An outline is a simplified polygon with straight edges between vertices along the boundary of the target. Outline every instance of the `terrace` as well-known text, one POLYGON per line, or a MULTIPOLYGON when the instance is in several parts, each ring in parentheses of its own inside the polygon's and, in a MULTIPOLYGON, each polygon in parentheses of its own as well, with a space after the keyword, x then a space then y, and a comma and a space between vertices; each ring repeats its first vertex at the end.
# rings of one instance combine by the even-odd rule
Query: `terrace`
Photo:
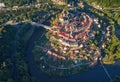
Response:
POLYGON ((78 46, 78 42, 79 43, 77 40, 81 38, 85 39, 86 41, 88 38, 87 34, 91 27, 93 20, 92 22, 92 18, 90 18, 87 14, 83 13, 81 13, 82 19, 79 19, 78 16, 72 16, 72 13, 70 13, 67 11, 63 11, 63 12, 60 17, 60 20, 61 24, 56 26, 53 26, 53 30, 56 30, 54 29, 58 28, 56 31, 56 36, 59 36, 60 39, 59 40, 62 44, 70 46, 74 46, 72 45, 78 46), (65 18, 67 19, 64 19, 65 18), (71 20, 72 19, 74 20, 71 20), (61 25, 62 24, 64 25, 61 25))
MULTIPOLYGON (((96 32, 99 28, 98 29, 99 21, 95 18, 93 18, 89 15, 84 12, 76 12, 76 14, 71 13, 73 12, 67 11, 63 11, 61 14, 58 22, 52 26, 49 32, 51 37, 49 38, 50 42, 51 49, 48 49, 46 53, 47 53, 46 61, 50 64, 49 65, 56 68, 57 67, 61 69, 64 68, 69 68, 74 67, 75 64, 76 66, 80 64, 85 65, 89 63, 91 65, 96 65, 98 58, 101 54, 101 52, 100 48, 95 45, 92 41, 94 39, 95 39, 97 32, 96 32), (69 61, 69 65, 67 64, 69 61)), ((107 34, 108 33, 110 33, 108 27, 107 30, 108 28, 107 34)), ((106 33, 104 30, 103 34, 105 34, 106 33)), ((47 49, 50 46, 46 46, 47 49)), ((104 40, 104 37, 103 38, 104 40)))

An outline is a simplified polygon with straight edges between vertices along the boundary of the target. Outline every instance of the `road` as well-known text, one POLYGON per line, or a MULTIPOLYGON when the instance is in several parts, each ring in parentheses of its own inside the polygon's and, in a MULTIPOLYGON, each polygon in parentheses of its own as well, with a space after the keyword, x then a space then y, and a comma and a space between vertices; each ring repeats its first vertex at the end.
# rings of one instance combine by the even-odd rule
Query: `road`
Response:
POLYGON ((30 22, 30 24, 34 25, 32 26, 42 27, 49 30, 51 28, 49 26, 42 24, 41 24, 34 22, 30 22))
MULTIPOLYGON (((33 57, 32 51, 35 45, 34 42, 38 40, 43 34, 45 31, 45 29, 43 28, 37 28, 33 34, 31 38, 28 43, 28 46, 26 50, 26 58, 30 74, 38 80, 40 81, 38 82, 79 82, 77 81, 86 82, 110 82, 110 79, 109 80, 108 76, 103 68, 104 67, 100 64, 97 65, 92 69, 88 71, 84 72, 81 73, 76 75, 72 75, 68 77, 60 78, 52 78, 48 76, 39 70, 39 68, 37 68, 37 65, 34 60, 34 55, 33 57)), ((109 74, 111 77, 112 78, 113 78, 117 75, 120 75, 120 65, 105 65, 106 68, 109 73, 109 74), (115 69, 117 70, 114 70, 115 69)))

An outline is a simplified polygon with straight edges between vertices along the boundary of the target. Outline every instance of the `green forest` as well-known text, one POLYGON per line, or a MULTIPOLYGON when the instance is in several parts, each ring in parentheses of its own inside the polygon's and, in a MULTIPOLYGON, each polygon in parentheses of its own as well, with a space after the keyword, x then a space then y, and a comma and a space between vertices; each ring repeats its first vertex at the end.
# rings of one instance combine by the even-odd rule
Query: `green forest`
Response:
POLYGON ((0 3, 6 3, 4 4, 8 7, 17 6, 21 6, 26 4, 30 4, 38 2, 48 2, 49 1, 50 2, 52 0, 0 0, 0 3))
POLYGON ((24 39, 25 37, 30 38, 30 37, 34 30, 29 24, 25 24, 27 25, 21 25, 20 29, 13 26, 9 25, 0 26, 0 82, 14 82, 18 80, 20 80, 20 82, 36 82, 36 80, 34 80, 34 78, 30 76, 28 69, 27 64, 25 60, 25 52, 24 54, 25 47, 25 43, 27 42, 24 42, 29 40, 24 39), (17 47, 14 46, 18 45, 17 46, 17 47))
POLYGON ((34 3, 36 0, 0 0, 0 2, 2 2, 6 4, 6 6, 11 6, 9 7, 13 6, 17 6, 16 5, 20 6, 26 4, 34 3))
MULTIPOLYGON (((22 24, 22 23, 15 26, 13 25, 4 25, 4 23, 10 20, 12 20, 18 22, 22 20, 24 20, 39 21, 40 18, 41 20, 61 11, 62 7, 58 5, 53 5, 43 4, 42 7, 38 8, 25 8, 14 11, 16 10, 14 10, 2 12, 2 10, 1 9, 0 16, 0 82, 33 82, 37 82, 30 74, 28 68, 27 63, 25 59, 26 55, 25 54, 25 50, 27 46, 27 44, 31 36, 36 28, 31 28, 34 27, 29 24, 22 24), (16 81, 19 80, 21 81, 16 81), (49 9, 49 13, 48 11, 49 9)), ((44 0, 40 0, 42 1, 44 0)), ((48 1, 50 0, 46 0, 48 1)))

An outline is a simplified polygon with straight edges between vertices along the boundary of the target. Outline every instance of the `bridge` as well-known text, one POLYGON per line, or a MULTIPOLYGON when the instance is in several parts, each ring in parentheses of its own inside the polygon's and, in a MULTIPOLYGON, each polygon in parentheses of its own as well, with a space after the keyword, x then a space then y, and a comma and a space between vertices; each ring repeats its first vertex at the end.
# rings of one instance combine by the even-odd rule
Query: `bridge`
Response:
POLYGON ((29 23, 34 26, 41 27, 42 27, 49 30, 51 29, 51 27, 43 24, 34 22, 22 21, 22 22, 10 23, 4 23, 8 25, 10 24, 11 25, 16 25, 22 23, 29 23))
POLYGON ((44 28, 50 30, 48 29, 52 29, 48 26, 43 24, 40 24, 35 22, 31 22, 29 23, 35 26, 39 26, 38 27, 40 26, 44 28))

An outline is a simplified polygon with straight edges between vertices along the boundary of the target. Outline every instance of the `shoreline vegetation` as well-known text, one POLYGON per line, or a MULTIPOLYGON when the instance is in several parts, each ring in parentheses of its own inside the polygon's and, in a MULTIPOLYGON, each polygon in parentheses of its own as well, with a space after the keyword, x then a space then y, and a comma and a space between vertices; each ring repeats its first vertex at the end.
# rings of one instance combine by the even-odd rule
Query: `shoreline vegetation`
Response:
MULTIPOLYGON (((28 43, 34 33, 42 28, 43 27, 39 28, 30 24, 30 22, 43 23, 51 27, 52 28, 51 32, 49 31, 42 31, 40 32, 44 34, 43 35, 41 34, 42 38, 35 42, 32 42, 35 44, 32 55, 33 55, 34 59, 34 63, 37 64, 37 68, 44 73, 50 76, 51 77, 66 77, 72 75, 78 74, 85 71, 92 69, 96 64, 97 66, 97 62, 101 62, 106 65, 113 65, 118 61, 120 60, 120 4, 120 0, 111 0, 110 2, 107 0, 86 0, 88 1, 80 0, 76 0, 81 3, 77 7, 75 2, 71 0, 67 1, 68 0, 60 0, 59 2, 59 6, 55 1, 55 5, 51 0, 19 0, 13 0, 0 0, 0 4, 5 3, 6 7, 4 8, 0 8, 0 81, 3 82, 38 82, 31 73, 28 67, 28 62, 26 57, 26 51, 28 48, 28 43), (89 32, 82 35, 91 36, 89 37, 82 37, 82 39, 74 39, 75 35, 80 32, 79 38, 80 36, 85 30, 77 27, 77 25, 75 29, 70 27, 65 26, 63 22, 59 22, 59 19, 67 23, 68 19, 69 20, 76 23, 84 21, 80 24, 78 26, 81 25, 80 28, 87 21, 86 28, 93 23, 95 23, 90 27, 92 28, 88 28, 89 32), (70 16, 65 14, 69 13, 68 12, 64 12, 66 17, 62 18, 61 14, 64 13, 60 11, 69 11, 70 16), (68 48, 69 45, 62 41, 72 42, 76 43, 68 48), (76 46, 82 47, 81 48, 73 50, 72 49, 72 48, 76 48, 76 46), (64 5, 61 5, 61 1, 64 1, 64 5), (67 38, 67 32, 71 38, 67 38), (71 29, 70 33, 67 29, 71 29), (87 38, 84 42, 83 38, 87 38), (79 44, 75 45, 78 41, 79 44), (83 43, 87 44, 83 46, 83 43), (98 53, 100 53, 100 56, 98 56, 98 53), (95 1, 97 3, 92 3, 95 1), (55 32, 55 31, 59 31, 60 32, 55 32), (72 37, 70 34, 73 34, 72 37), (70 48, 72 52, 70 52, 70 48), (73 16, 73 19, 71 19, 72 17, 73 16), (76 17, 74 17, 75 14, 76 17), (68 2, 71 1, 73 2, 68 2), (83 16, 82 14, 83 11, 83 16), (92 17, 92 22, 91 20, 92 17), (75 20, 77 21, 72 21, 75 20), (59 29, 61 30, 56 30, 59 29), (86 64, 89 63, 91 64, 86 64)), ((71 25, 73 24, 74 27, 74 25, 72 22, 71 25)), ((116 78, 119 79, 119 77, 116 78)))

